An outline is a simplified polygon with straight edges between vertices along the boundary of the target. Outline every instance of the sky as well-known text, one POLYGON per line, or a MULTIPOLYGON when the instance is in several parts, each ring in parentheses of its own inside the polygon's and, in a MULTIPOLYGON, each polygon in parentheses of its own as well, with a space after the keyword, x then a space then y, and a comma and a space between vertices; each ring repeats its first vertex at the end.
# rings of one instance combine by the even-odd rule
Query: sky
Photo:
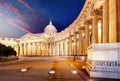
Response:
POLYGON ((50 19, 50 17, 52 21, 54 26, 57 28, 58 32, 59 32, 63 30, 67 27, 77 18, 80 13, 80 12, 84 5, 85 1, 86 0, 0 0, 0 37, 7 37, 14 38, 18 38, 28 33, 34 33, 34 34, 38 33, 42 33, 44 32, 44 28, 49 24, 50 19))

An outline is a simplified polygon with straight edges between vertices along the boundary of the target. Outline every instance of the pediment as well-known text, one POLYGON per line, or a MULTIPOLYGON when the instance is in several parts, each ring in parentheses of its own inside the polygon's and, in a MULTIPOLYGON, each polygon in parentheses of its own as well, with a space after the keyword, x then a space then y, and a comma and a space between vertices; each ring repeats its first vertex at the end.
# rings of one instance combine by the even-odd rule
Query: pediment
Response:
POLYGON ((31 33, 29 33, 25 35, 18 39, 20 39, 20 40, 33 39, 38 39, 39 37, 31 33))

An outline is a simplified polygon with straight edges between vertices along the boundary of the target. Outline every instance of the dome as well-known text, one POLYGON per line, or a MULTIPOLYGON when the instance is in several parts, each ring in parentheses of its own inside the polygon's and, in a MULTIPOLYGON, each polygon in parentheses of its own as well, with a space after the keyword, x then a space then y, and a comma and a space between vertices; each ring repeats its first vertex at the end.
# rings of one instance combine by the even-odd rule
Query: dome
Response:
POLYGON ((57 32, 57 30, 54 25, 53 26, 51 19, 49 23, 46 27, 45 26, 44 33, 45 33, 49 35, 56 34, 57 32))

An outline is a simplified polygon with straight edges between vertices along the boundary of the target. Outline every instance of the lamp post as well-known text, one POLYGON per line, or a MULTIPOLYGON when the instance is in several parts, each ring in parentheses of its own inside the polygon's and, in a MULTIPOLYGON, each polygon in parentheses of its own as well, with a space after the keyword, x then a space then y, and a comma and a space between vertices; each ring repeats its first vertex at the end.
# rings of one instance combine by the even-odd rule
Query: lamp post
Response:
POLYGON ((73 61, 75 61, 76 49, 76 43, 73 43, 74 52, 73 61))

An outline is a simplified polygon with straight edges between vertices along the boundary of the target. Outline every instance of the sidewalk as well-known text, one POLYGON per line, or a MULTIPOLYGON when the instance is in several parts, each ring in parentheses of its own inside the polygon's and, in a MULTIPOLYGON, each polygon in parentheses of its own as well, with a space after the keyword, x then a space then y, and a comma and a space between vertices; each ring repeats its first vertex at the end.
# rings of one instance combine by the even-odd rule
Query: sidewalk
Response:
POLYGON ((4 62, 0 62, 0 65, 4 65, 11 64, 22 60, 19 59, 17 60, 10 61, 4 62))
POLYGON ((86 71, 84 66, 85 66, 86 61, 84 60, 77 60, 73 61, 73 59, 67 58, 65 58, 69 63, 79 70, 79 75, 86 79, 86 81, 120 81, 119 79, 114 79, 100 78, 93 78, 88 75, 86 71))

